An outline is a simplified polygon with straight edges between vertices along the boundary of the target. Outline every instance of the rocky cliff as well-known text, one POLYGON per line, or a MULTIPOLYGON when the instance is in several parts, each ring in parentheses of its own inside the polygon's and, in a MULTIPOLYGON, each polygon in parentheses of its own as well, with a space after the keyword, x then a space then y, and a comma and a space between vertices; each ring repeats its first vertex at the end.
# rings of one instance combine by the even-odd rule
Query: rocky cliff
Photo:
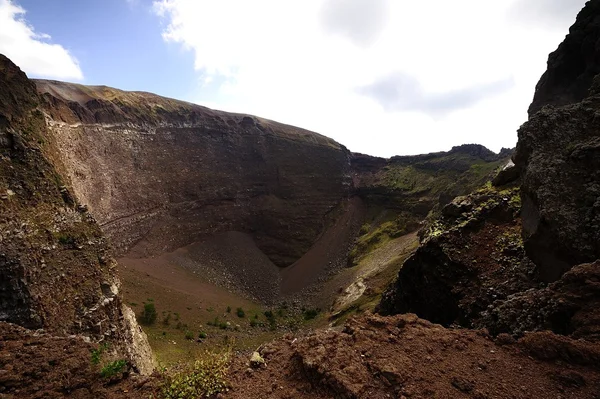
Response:
POLYGON ((597 113, 600 108, 600 94, 597 75, 600 71, 600 53, 597 46, 600 36, 600 0, 588 1, 564 41, 549 58, 547 71, 538 83, 529 121, 521 127, 514 162, 523 172, 522 196, 523 200, 523 228, 527 253, 539 267, 541 279, 549 282, 557 280, 563 273, 578 263, 590 262, 600 258, 600 126, 597 119, 597 113))
POLYGON ((533 115, 545 105, 559 106, 576 103, 587 97, 589 89, 595 76, 600 72, 600 48, 597 43, 600 38, 600 3, 594 0, 588 2, 578 16, 564 41, 559 45, 558 49, 549 55, 547 71, 542 76, 536 87, 533 101, 529 108, 529 116, 533 115))
POLYGON ((130 310, 123 305, 119 291, 120 284, 114 270, 116 263, 109 254, 103 234, 94 219, 76 199, 66 179, 58 171, 62 169, 56 150, 56 144, 47 130, 35 85, 6 57, 0 56, 0 184, 0 320, 14 323, 33 329, 42 328, 50 333, 59 335, 80 334, 94 341, 111 341, 113 350, 128 358, 139 371, 147 373, 154 368, 150 349, 130 310))
POLYGON ((385 314, 412 312, 434 321, 449 325, 457 323, 467 327, 484 327, 494 334, 509 333, 518 337, 528 331, 543 330, 598 341, 600 325, 598 275, 600 252, 600 129, 597 116, 600 105, 599 77, 600 65, 595 44, 599 40, 600 0, 587 2, 565 40, 549 58, 549 67, 538 85, 529 120, 520 129, 514 162, 520 173, 520 186, 489 187, 466 197, 459 197, 443 209, 441 218, 431 225, 415 254, 405 262, 396 281, 384 295, 379 310, 385 314))
POLYGON ((343 146, 319 134, 251 116, 226 113, 142 92, 126 92, 102 86, 86 86, 50 81, 35 81, 44 101, 44 108, 76 195, 89 208, 120 254, 134 248, 139 255, 154 254, 184 246, 219 232, 236 231, 251 233, 259 248, 279 266, 289 265, 307 251, 324 227, 325 216, 348 197, 350 181, 349 153, 343 146))

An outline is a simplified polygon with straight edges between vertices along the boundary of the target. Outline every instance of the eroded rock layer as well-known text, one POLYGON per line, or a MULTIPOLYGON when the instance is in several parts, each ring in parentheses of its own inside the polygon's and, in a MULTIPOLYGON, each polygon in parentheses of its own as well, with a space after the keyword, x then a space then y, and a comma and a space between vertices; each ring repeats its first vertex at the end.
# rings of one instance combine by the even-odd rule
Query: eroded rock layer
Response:
POLYGON ((37 86, 45 101, 45 110, 77 196, 87 205, 120 254, 134 247, 139 256, 172 250, 203 239, 216 232, 239 231, 250 233, 259 247, 276 265, 289 265, 307 251, 323 228, 325 215, 348 196, 350 181, 349 151, 331 139, 305 130, 246 115, 230 114, 141 92, 125 92, 101 86, 90 87, 51 81, 37 81, 37 86))

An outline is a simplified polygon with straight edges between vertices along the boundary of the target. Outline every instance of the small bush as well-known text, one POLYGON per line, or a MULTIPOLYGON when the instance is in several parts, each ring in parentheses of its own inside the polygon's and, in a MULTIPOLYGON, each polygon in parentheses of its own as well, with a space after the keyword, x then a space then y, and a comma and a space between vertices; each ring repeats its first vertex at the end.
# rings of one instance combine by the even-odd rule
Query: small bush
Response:
POLYGON ((243 318, 245 317, 245 313, 243 309, 244 308, 238 307, 236 313, 239 318, 243 318))
POLYGON ((171 317, 171 313, 168 313, 163 319, 162 321, 163 325, 168 326, 170 323, 171 317))
POLYGON ((189 340, 193 340, 194 338, 194 334, 190 331, 186 331, 185 334, 185 339, 189 340))
POLYGON ((227 306, 226 311, 227 313, 231 313, 232 308, 229 306, 227 306))
POLYGON ((307 320, 311 320, 315 318, 320 313, 320 309, 318 308, 311 308, 313 309, 308 309, 304 310, 304 319, 307 320))
POLYGON ((118 360, 107 364, 102 368, 100 373, 103 378, 110 378, 123 371, 127 363, 125 360, 118 360))
POLYGON ((220 322, 222 323, 218 323, 220 324, 218 325, 220 329, 225 330, 229 327, 228 326, 227 323, 223 322, 220 322))
POLYGON ((258 319, 253 319, 255 318, 251 319, 250 324, 251 327, 255 327, 259 324, 257 320, 258 319))
POLYGON ((150 325, 155 323, 157 316, 157 314, 155 306, 153 303, 149 303, 144 305, 144 309, 140 317, 140 320, 143 324, 150 325))
POLYGON ((195 362, 191 369, 185 369, 178 372, 165 378, 165 382, 162 388, 162 392, 165 399, 194 399, 202 397, 209 397, 227 390, 227 373, 229 365, 230 355, 230 350, 225 353, 219 354, 207 352, 203 358, 195 362))
POLYGON ((207 338, 207 334, 205 332, 201 331, 200 333, 199 331, 198 338, 201 339, 205 339, 207 338))

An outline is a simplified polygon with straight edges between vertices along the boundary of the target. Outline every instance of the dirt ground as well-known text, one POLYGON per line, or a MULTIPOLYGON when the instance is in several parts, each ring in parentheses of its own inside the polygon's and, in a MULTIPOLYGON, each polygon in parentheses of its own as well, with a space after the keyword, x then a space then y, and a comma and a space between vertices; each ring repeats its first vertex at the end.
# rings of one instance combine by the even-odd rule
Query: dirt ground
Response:
POLYGON ((157 392, 157 377, 142 377, 131 373, 128 364, 121 371, 110 377, 102 377, 101 372, 106 363, 116 360, 101 355, 98 364, 92 363, 92 350, 98 349, 98 345, 89 344, 79 337, 57 337, 24 329, 12 324, 0 322, 0 398, 4 399, 71 398, 75 399, 104 398, 110 399, 121 398, 147 399, 157 392))
POLYGON ((389 317, 371 315, 351 320, 343 329, 323 330, 301 337, 288 336, 265 346, 260 351, 266 362, 265 366, 250 368, 248 364, 249 355, 235 360, 230 371, 232 389, 223 397, 235 399, 262 398, 306 399, 311 398, 471 398, 484 399, 527 398, 600 399, 600 349, 594 345, 547 333, 532 334, 517 342, 503 335, 494 340, 484 331, 448 329, 408 314, 389 317))

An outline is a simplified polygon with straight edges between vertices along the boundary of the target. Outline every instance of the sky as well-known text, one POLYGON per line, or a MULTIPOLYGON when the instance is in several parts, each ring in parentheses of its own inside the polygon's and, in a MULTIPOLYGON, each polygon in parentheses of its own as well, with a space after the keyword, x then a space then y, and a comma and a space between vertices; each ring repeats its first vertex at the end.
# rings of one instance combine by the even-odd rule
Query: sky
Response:
POLYGON ((449 150, 454 145, 477 142, 495 151, 516 145, 518 127, 525 122, 537 81, 545 70, 548 55, 563 40, 585 0, 267 0, 0 0, 0 52, 13 60, 28 76, 152 92, 222 110, 251 114, 312 130, 331 137, 353 151, 385 157, 449 150))

